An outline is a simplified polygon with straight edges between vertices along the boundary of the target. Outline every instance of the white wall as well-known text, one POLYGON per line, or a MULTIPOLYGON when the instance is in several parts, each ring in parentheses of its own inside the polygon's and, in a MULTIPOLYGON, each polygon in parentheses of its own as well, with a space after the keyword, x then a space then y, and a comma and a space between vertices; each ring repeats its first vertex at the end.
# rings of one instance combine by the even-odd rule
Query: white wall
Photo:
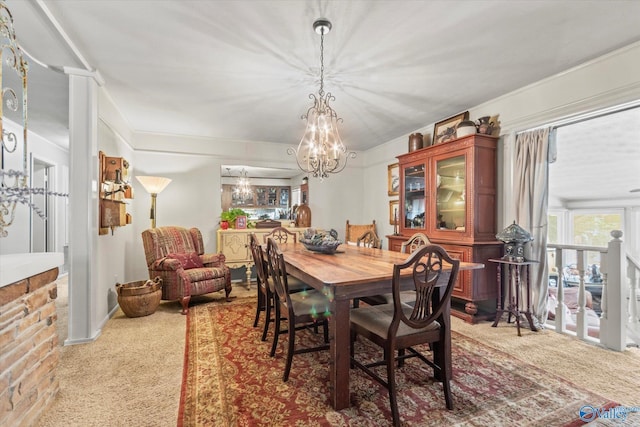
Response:
MULTIPOLYGON (((216 232, 221 211, 220 180, 220 172, 221 160, 212 155, 196 155, 140 151, 136 151, 134 159, 135 167, 132 176, 141 175, 162 176, 173 180, 162 193, 158 194, 156 205, 156 227, 174 225, 188 228, 197 227, 202 233, 206 252, 216 252, 216 232)), ((151 204, 151 197, 134 177, 133 180, 135 198, 133 202, 133 223, 134 237, 127 251, 127 259, 126 272, 127 276, 139 280, 148 278, 141 233, 150 227, 149 213, 151 204)))
MULTIPOLYGON (((103 307, 105 316, 112 311, 117 303, 117 295, 115 291, 115 284, 137 280, 146 279, 146 276, 139 278, 130 278, 126 273, 126 264, 129 262, 127 252, 134 238, 134 228, 130 225, 115 228, 107 234, 97 236, 98 242, 98 280, 96 296, 96 303, 98 307, 103 307)), ((129 172, 129 180, 132 180, 132 173, 135 169, 133 164, 134 152, 130 145, 113 129, 102 119, 98 123, 98 145, 100 150, 110 157, 122 157, 130 163, 129 172)), ((131 213, 131 200, 124 199, 128 203, 126 212, 131 213)))
MULTIPOLYGON (((514 217, 513 184, 513 163, 515 136, 516 132, 621 104, 640 100, 640 43, 636 43, 572 69, 469 109, 469 117, 473 120, 483 116, 499 116, 501 140, 498 145, 498 230, 511 223, 514 217)), ((407 152, 408 135, 413 132, 432 133, 433 123, 365 152, 365 168, 364 176, 369 188, 369 182, 375 183, 376 191, 366 193, 364 212, 375 212, 376 216, 381 215, 391 198, 379 187, 382 175, 386 177, 386 165, 396 162, 395 155, 407 152)), ((378 227, 379 234, 383 235, 392 233, 392 226, 378 227)))
MULTIPOLYGON (((27 165, 31 164, 29 158, 33 156, 54 166, 54 174, 51 190, 62 193, 68 193, 68 172, 69 160, 68 151, 30 131, 29 130, 27 149, 27 165)), ((0 254, 28 253, 30 249, 30 220, 31 210, 27 205, 17 204, 14 221, 12 225, 6 229, 8 236, 0 239, 0 254)), ((68 198, 52 197, 53 209, 53 220, 55 224, 56 231, 54 247, 56 252, 63 252, 63 248, 66 243, 66 221, 65 212, 68 198)), ((22 160, 23 146, 21 141, 14 153, 5 153, 5 169, 22 170, 22 160)), ((21 139, 22 127, 6 118, 3 118, 3 126, 5 130, 13 132, 21 139)))

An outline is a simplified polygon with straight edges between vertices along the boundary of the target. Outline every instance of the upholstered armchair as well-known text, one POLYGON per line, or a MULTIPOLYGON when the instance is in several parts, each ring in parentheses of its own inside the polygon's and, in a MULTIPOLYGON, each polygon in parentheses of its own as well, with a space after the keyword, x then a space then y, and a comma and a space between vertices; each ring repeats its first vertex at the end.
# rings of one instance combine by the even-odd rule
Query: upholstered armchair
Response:
POLYGON ((182 306, 182 314, 187 314, 189 302, 192 295, 200 295, 225 290, 225 295, 228 301, 231 290, 231 276, 229 268, 225 264, 225 256, 221 254, 205 254, 202 236, 201 232, 196 228, 187 229, 182 227, 172 226, 148 229, 142 232, 142 237, 149 274, 152 279, 158 276, 162 277, 162 300, 179 300, 182 306))

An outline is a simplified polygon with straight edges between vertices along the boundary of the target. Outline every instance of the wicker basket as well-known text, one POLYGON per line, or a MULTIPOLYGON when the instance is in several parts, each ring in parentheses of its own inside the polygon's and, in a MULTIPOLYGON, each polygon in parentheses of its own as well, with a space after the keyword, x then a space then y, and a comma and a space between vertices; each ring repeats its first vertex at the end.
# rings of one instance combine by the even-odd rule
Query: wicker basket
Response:
POLYGON ((161 300, 162 292, 162 280, 159 276, 152 280, 147 280, 124 283, 116 283, 116 289, 118 297, 118 302, 122 310, 127 317, 137 317, 146 316, 154 313, 158 307, 161 300))

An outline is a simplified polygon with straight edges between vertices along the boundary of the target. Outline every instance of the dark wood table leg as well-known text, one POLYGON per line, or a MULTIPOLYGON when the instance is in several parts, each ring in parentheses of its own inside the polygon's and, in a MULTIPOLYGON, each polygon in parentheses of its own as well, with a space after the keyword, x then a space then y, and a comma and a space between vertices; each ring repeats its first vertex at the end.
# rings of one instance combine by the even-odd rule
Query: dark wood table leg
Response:
POLYGON ((350 303, 349 299, 333 300, 333 314, 329 321, 330 331, 330 354, 331 358, 330 373, 330 401, 335 411, 350 407, 349 379, 350 361, 350 321, 349 317, 350 303))

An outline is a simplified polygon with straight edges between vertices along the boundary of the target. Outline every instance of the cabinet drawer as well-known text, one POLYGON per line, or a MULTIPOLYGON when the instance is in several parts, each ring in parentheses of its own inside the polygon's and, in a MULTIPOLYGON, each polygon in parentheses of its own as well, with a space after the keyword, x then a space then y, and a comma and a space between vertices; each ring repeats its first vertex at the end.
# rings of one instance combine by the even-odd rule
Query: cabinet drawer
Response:
POLYGON ((222 247, 218 250, 225 255, 226 261, 230 263, 233 262, 250 261, 251 259, 250 249, 248 246, 248 234, 243 233, 241 234, 228 234, 222 235, 221 243, 222 247))

